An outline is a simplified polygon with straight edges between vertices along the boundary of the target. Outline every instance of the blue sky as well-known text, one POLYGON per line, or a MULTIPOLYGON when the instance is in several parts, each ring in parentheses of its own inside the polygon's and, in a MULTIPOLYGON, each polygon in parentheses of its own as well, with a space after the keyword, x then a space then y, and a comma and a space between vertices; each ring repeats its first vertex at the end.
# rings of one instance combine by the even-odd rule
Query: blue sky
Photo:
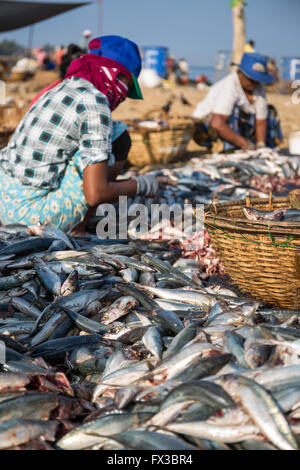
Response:
MULTIPOLYGON (((217 51, 221 49, 230 51, 232 43, 232 22, 230 5, 230 0, 102 0, 103 4, 102 34, 119 34, 127 37, 137 42, 139 46, 154 45, 161 45, 169 47, 171 53, 175 54, 177 58, 184 57, 193 65, 213 65, 217 51)), ((300 0, 249 0, 246 8, 247 30, 247 37, 256 40, 256 47, 258 51, 278 59, 282 56, 300 56, 300 0)), ((91 29, 96 37, 98 30, 98 12, 97 1, 93 0, 92 4, 39 23, 34 26, 34 46, 42 45, 46 43, 57 44, 67 44, 71 42, 79 42, 83 29, 91 29)), ((28 27, 7 33, 0 34, 0 41, 5 38, 14 39, 26 46, 28 42, 28 27)))

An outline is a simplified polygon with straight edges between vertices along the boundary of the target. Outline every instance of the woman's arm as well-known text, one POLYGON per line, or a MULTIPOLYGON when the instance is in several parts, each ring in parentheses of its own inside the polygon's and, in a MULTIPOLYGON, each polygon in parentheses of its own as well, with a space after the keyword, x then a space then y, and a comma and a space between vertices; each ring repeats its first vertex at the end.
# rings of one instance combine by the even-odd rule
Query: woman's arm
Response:
POLYGON ((135 179, 116 182, 110 182, 108 176, 109 168, 106 160, 86 167, 83 173, 83 189, 86 200, 89 206, 94 207, 102 203, 113 202, 119 198, 119 196, 125 196, 132 197, 136 195, 137 191, 137 183, 135 179))

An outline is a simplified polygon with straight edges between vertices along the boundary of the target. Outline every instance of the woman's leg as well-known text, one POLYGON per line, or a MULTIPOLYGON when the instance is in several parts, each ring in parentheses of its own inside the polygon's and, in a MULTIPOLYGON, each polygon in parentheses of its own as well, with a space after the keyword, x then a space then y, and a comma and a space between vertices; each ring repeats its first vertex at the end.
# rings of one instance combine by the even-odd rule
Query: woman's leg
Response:
POLYGON ((38 223, 51 225, 62 229, 63 230, 68 230, 82 219, 88 208, 83 194, 82 179, 76 169, 75 165, 68 165, 59 188, 51 190, 22 185, 17 178, 9 177, 0 167, 0 190, 1 194, 0 215, 0 220, 3 225, 19 223, 26 225, 34 225, 38 223))

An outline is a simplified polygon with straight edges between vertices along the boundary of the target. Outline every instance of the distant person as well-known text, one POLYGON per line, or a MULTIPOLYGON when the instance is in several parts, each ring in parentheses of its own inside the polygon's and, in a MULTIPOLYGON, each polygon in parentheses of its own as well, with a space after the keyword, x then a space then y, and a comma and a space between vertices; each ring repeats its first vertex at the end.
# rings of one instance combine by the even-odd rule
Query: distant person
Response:
POLYGON ((45 59, 47 58, 47 53, 40 47, 39 46, 36 50, 36 59, 38 63, 38 67, 41 68, 43 68, 45 59))
POLYGON ((177 62, 176 64, 176 59, 174 55, 170 55, 167 60, 167 80, 171 82, 172 83, 176 83, 176 74, 178 67, 177 62))
POLYGON ((189 66, 187 62, 184 58, 181 58, 178 63, 179 77, 179 83, 183 85, 187 84, 189 81, 189 66))
POLYGON ((62 59, 65 54, 65 50, 64 46, 61 46, 57 49, 56 54, 56 64, 59 69, 61 67, 62 59))
POLYGON ((245 44, 244 49, 244 53, 254 53, 255 51, 255 41, 251 40, 250 40, 245 44))
POLYGON ((51 60, 49 56, 47 55, 44 60, 43 63, 42 69, 47 71, 54 70, 55 68, 55 63, 51 60))
POLYGON ((82 37, 80 42, 80 46, 82 50, 86 53, 88 52, 88 44, 90 39, 92 35, 92 32, 89 30, 84 30, 82 34, 82 37))
POLYGON ((211 82, 207 76, 208 75, 200 75, 196 77, 196 80, 197 84, 202 84, 207 87, 207 86, 211 86, 211 82))
POLYGON ((70 65, 72 61, 78 58, 85 53, 84 52, 80 47, 75 44, 70 44, 67 49, 66 53, 63 55, 60 67, 60 77, 64 79, 66 72, 70 65))
POLYGON ((273 106, 268 106, 264 85, 273 83, 275 77, 268 72, 266 58, 260 54, 246 53, 243 57, 239 68, 212 86, 205 99, 198 104, 192 116, 199 121, 194 139, 198 144, 206 146, 213 151, 220 151, 231 150, 235 148, 250 149, 257 147, 276 147, 282 139, 282 134, 276 110, 273 106))
POLYGON ((82 57, 83 53, 82 49, 78 46, 74 44, 70 44, 67 49, 67 53, 63 55, 62 62, 60 69, 60 79, 54 82, 43 89, 38 93, 32 101, 29 106, 29 110, 37 100, 48 91, 55 87, 56 85, 60 84, 65 77, 67 71, 70 66, 72 61, 76 59, 82 57))

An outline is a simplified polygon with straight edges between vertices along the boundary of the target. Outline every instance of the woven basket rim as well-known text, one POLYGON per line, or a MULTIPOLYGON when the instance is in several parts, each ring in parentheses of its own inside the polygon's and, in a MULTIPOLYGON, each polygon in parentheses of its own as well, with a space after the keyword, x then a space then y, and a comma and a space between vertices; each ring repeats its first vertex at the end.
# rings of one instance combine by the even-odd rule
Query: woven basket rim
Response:
POLYGON ((129 132, 132 133, 136 132, 145 134, 146 133, 156 133, 168 131, 173 130, 188 130, 194 128, 194 122, 191 120, 182 118, 181 120, 175 119, 172 124, 172 119, 169 119, 169 125, 159 126, 156 128, 148 128, 140 125, 132 120, 123 120, 129 126, 133 126, 133 129, 128 129, 129 132))
MULTIPOLYGON (((229 216, 218 215, 218 210, 223 209, 221 210, 232 208, 235 206, 241 207, 246 206, 249 201, 248 199, 229 201, 221 203, 212 203, 205 211, 205 217, 204 221, 205 225, 210 227, 231 230, 235 232, 239 231, 245 233, 254 232, 258 234, 270 234, 270 229, 273 234, 285 236, 287 235, 300 236, 300 222, 263 221, 258 221, 239 218, 233 218, 229 216)), ((250 200, 252 208, 270 203, 270 198, 255 198, 250 200)), ((279 197, 277 198, 272 198, 271 203, 289 204, 289 197, 279 197)))

